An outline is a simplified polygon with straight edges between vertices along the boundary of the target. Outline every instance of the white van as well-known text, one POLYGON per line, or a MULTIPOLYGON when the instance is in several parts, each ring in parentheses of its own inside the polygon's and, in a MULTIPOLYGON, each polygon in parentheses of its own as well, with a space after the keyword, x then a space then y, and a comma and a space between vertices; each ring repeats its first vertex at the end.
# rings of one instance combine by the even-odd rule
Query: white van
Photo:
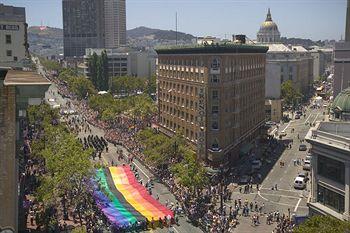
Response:
POLYGON ((299 176, 295 178, 294 183, 294 188, 297 189, 302 189, 306 188, 306 184, 303 177, 299 177, 299 176))

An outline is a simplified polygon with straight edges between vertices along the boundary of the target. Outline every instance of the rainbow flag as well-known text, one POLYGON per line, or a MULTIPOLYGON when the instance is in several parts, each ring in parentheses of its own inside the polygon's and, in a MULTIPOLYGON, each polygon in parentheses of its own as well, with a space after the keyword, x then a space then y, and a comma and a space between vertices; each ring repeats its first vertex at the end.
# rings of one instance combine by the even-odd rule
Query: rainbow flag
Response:
POLYGON ((126 228, 132 225, 145 220, 151 221, 155 221, 169 217, 174 218, 173 212, 168 209, 152 197, 148 192, 145 187, 139 184, 129 166, 120 166, 118 167, 110 167, 107 169, 97 169, 94 187, 94 197, 97 205, 109 220, 112 223, 120 227, 126 228))

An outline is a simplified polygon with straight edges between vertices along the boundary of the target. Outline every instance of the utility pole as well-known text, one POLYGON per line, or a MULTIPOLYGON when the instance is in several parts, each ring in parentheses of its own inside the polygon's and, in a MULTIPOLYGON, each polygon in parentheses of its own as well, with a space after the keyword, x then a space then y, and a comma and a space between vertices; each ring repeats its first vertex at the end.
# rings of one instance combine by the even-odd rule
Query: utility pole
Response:
POLYGON ((178 32, 178 28, 177 23, 178 25, 177 18, 177 13, 176 11, 175 20, 175 25, 176 29, 175 27, 176 31, 176 46, 177 44, 178 36, 177 38, 178 34, 177 36, 178 32))

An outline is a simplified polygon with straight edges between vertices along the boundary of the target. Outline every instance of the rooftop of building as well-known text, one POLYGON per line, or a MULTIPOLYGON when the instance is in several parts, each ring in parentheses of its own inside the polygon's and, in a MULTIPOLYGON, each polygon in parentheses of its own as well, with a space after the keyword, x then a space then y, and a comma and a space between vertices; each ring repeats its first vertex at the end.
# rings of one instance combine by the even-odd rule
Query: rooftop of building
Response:
POLYGON ((26 22, 25 9, 24 7, 17 7, 6 5, 0 3, 0 20, 5 21, 17 21, 26 22))
POLYGON ((342 90, 336 97, 331 106, 331 110, 335 112, 350 113, 350 88, 349 88, 342 90))
POLYGON ((4 68, 1 73, 4 74, 4 85, 7 86, 15 86, 36 85, 49 85, 52 83, 47 80, 47 79, 36 73, 31 71, 13 70, 8 70, 4 72, 4 68))
POLYGON ((265 53, 268 51, 268 47, 248 44, 220 43, 222 44, 200 45, 175 46, 169 46, 156 48, 156 52, 159 54, 214 54, 237 53, 265 53))
POLYGON ((302 46, 297 46, 287 45, 280 43, 271 43, 267 44, 263 44, 269 47, 268 53, 273 52, 289 52, 287 53, 294 52, 307 52, 309 51, 302 46))
POLYGON ((350 151, 350 123, 344 122, 321 122, 315 127, 310 129, 305 138, 309 140, 330 146, 343 150, 350 151))
POLYGON ((110 48, 86 48, 85 51, 85 57, 91 56, 94 52, 95 53, 100 56, 103 51, 106 51, 107 55, 114 56, 112 55, 126 56, 130 53, 142 53, 140 52, 146 53, 150 55, 156 55, 155 51, 153 49, 143 50, 139 50, 134 48, 128 47, 124 46, 126 47, 110 48))

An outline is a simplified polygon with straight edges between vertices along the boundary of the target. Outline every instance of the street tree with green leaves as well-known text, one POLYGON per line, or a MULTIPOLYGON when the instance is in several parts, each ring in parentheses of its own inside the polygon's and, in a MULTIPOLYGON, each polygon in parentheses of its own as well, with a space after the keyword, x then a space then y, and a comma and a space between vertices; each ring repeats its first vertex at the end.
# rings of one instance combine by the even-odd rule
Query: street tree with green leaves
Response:
POLYGON ((94 94, 97 92, 92 83, 90 80, 84 77, 81 76, 79 77, 70 78, 68 82, 69 87, 72 92, 77 95, 78 98, 81 99, 85 98, 94 94))
POLYGON ((288 81, 283 82, 281 86, 281 95, 287 105, 296 105, 298 100, 299 99, 303 96, 302 95, 299 91, 295 89, 291 80, 286 80, 288 81))
POLYGON ((209 181, 206 174, 205 168, 197 161, 195 152, 189 149, 185 149, 184 152, 182 161, 172 166, 171 170, 179 180, 180 184, 186 187, 191 189, 194 194, 199 189, 201 189, 207 185, 209 181))
POLYGON ((88 64, 90 74, 90 78, 93 84, 97 90, 103 91, 107 91, 109 88, 109 84, 108 63, 108 58, 106 50, 102 51, 101 55, 99 56, 95 53, 92 54, 89 59, 88 64))
POLYGON ((156 93, 157 86, 156 83, 156 75, 154 75, 150 77, 147 83, 147 93, 150 95, 156 93))
POLYGON ((40 62, 41 65, 47 70, 58 72, 62 69, 62 67, 59 62, 55 61, 56 60, 51 60, 44 58, 39 58, 40 62))
POLYGON ((294 229, 293 230, 294 233, 321 233, 319 232, 326 233, 349 233, 350 231, 350 223, 347 221, 342 221, 330 216, 326 216, 316 215, 310 218, 300 225, 294 229))
POLYGON ((111 92, 115 94, 121 94, 132 95, 136 93, 138 91, 145 92, 147 88, 148 79, 139 77, 123 76, 120 76, 122 77, 113 77, 111 83, 111 92))
POLYGON ((93 166, 90 157, 93 151, 90 149, 84 150, 82 145, 75 135, 71 134, 66 126, 57 121, 57 112, 49 107, 45 104, 37 106, 31 106, 28 110, 28 115, 30 124, 34 124, 35 130, 40 132, 40 136, 32 141, 32 154, 35 154, 36 159, 40 161, 44 161, 46 172, 40 176, 40 185, 37 190, 36 197, 38 201, 44 203, 45 210, 50 212, 45 217, 43 221, 46 227, 54 225, 57 220, 49 210, 56 209, 61 205, 61 201, 65 195, 75 190, 80 195, 72 195, 70 202, 66 202, 66 208, 77 208, 80 219, 82 215, 78 207, 85 202, 89 192, 87 181, 93 176, 93 166))
POLYGON ((59 72, 59 76, 58 77, 60 80, 68 82, 70 79, 76 77, 78 75, 76 71, 77 70, 75 70, 71 68, 64 68, 59 72))

